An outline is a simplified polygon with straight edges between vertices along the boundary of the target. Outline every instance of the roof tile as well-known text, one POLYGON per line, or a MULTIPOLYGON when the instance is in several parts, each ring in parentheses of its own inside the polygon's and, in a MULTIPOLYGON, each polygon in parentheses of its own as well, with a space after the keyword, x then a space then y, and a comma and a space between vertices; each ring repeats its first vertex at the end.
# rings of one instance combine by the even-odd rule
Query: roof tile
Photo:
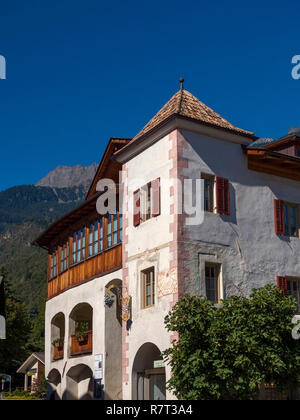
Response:
POLYGON ((241 134, 252 136, 252 132, 241 129, 233 125, 199 100, 189 92, 184 89, 180 89, 147 124, 133 139, 132 142, 149 132, 165 120, 173 115, 181 116, 193 119, 203 123, 222 128, 241 134))

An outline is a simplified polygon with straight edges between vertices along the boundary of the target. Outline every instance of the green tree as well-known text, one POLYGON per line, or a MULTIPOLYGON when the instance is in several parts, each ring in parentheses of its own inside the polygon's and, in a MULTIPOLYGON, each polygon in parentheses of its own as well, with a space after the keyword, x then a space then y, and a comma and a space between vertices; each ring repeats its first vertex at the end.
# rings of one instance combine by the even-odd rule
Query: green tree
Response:
POLYGON ((29 347, 32 352, 43 352, 44 350, 44 344, 45 322, 45 300, 46 299, 42 298, 39 306, 37 315, 33 321, 32 326, 31 334, 30 334, 28 343, 29 347))
POLYGON ((285 296, 275 287, 269 285, 260 289, 254 289, 250 298, 240 297, 235 296, 223 301, 221 307, 217 308, 205 298, 199 297, 184 296, 174 307, 165 319, 165 323, 168 331, 178 332, 179 336, 178 341, 173 341, 172 347, 163 353, 164 358, 170 364, 172 371, 172 376, 168 383, 168 388, 180 399, 251 399, 256 397, 260 386, 264 383, 274 382, 279 388, 294 387, 299 386, 300 368, 300 343, 292 338, 292 318, 296 310, 296 305, 294 299, 285 296))
MULTIPOLYGON (((29 356, 30 352, 28 348, 28 340, 31 330, 31 324, 25 309, 25 305, 16 300, 13 295, 7 282, 5 284, 6 321, 6 340, 0 340, 0 363, 1 373, 5 373, 10 375, 16 380, 16 371, 25 360, 29 356)), ((6 275, 3 269, 0 269, 0 275, 6 275)))

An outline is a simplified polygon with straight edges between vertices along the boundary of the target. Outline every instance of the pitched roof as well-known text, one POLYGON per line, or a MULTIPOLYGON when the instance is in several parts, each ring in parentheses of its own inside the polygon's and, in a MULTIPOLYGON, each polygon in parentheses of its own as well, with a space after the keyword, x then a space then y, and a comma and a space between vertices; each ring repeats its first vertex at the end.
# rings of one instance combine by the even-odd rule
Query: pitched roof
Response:
POLYGON ((25 361, 17 371, 17 373, 28 373, 26 372, 32 368, 32 366, 37 362, 35 361, 40 361, 44 366, 45 364, 45 355, 44 353, 34 352, 36 353, 32 353, 25 361))
POLYGON ((260 138, 250 144, 249 146, 248 144, 248 148, 263 148, 270 145, 275 143, 279 141, 278 140, 271 138, 260 138))
POLYGON ((201 122, 207 125, 225 129, 243 135, 253 137, 254 133, 239 128, 233 125, 199 100, 189 92, 182 88, 181 88, 148 123, 133 139, 132 142, 148 133, 167 119, 174 115, 183 117, 201 122))

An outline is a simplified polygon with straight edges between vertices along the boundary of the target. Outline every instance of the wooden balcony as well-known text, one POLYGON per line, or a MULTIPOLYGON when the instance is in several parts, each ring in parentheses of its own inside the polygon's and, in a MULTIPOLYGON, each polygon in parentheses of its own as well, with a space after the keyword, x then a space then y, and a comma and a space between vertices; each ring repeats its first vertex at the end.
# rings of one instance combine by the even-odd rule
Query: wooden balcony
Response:
POLYGON ((72 335, 71 338, 71 344, 70 355, 73 356, 92 353, 93 341, 93 332, 89 330, 87 338, 81 341, 78 340, 76 334, 72 335))
POLYGON ((53 349, 53 361, 59 360, 64 358, 64 344, 63 344, 59 346, 54 346, 53 349))
POLYGON ((48 299, 56 296, 73 287, 81 284, 91 279, 119 269, 122 267, 122 245, 120 244, 110 249, 108 249, 97 255, 71 267, 66 271, 48 282, 48 299))

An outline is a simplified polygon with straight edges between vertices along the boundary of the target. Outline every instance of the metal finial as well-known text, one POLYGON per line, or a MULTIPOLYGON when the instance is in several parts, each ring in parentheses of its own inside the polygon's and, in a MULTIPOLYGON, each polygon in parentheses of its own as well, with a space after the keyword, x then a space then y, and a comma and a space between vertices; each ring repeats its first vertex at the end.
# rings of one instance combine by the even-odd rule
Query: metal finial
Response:
POLYGON ((184 78, 180 78, 179 81, 181 85, 181 89, 183 90, 183 88, 184 78))

